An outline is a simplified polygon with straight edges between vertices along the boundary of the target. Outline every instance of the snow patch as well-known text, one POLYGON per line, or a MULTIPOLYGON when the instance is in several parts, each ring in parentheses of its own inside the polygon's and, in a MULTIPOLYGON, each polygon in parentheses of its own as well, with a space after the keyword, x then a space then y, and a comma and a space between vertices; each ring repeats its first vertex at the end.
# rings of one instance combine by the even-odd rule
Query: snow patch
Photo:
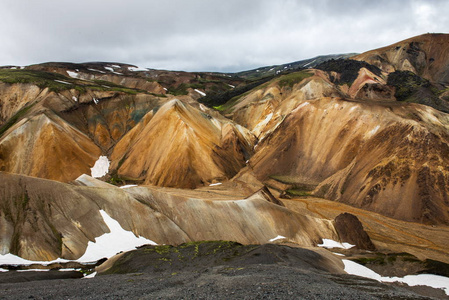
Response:
POLYGON ((99 102, 99 100, 95 98, 93 98, 92 101, 97 105, 99 102))
POLYGON ((53 263, 60 263, 69 262, 69 260, 61 259, 58 258, 57 260, 49 261, 35 261, 27 260, 17 256, 10 253, 4 255, 0 255, 0 265, 21 265, 38 264, 47 265, 53 263))
POLYGON ((135 66, 131 67, 128 67, 129 71, 134 71, 132 72, 141 71, 148 71, 148 68, 143 68, 136 66, 138 67, 134 67, 135 66))
POLYGON ((78 98, 76 96, 72 96, 72 100, 75 100, 73 101, 78 102, 78 98))
POLYGON ((94 272, 90 274, 83 277, 83 279, 87 279, 94 278, 96 276, 97 272, 94 272))
POLYGON ((75 72, 71 71, 67 71, 69 70, 66 71, 69 76, 73 78, 79 78, 79 74, 75 72))
POLYGON ((0 272, 8 272, 9 270, 1 268, 0 267, 0 272))
POLYGON ((217 186, 223 184, 221 183, 214 183, 212 184, 208 185, 210 186, 217 186))
POLYGON ((194 89, 195 91, 204 97, 205 95, 206 97, 206 93, 203 92, 197 89, 194 89))
POLYGON ((286 237, 280 235, 276 236, 276 237, 269 240, 269 242, 271 242, 282 239, 286 239, 286 237))
POLYGON ((132 185, 127 185, 121 186, 119 187, 123 189, 132 187, 136 187, 139 185, 135 185, 131 184, 132 185))
MULTIPOLYGON (((110 67, 105 67, 103 68, 115 74, 122 75, 124 74, 114 71, 114 69, 110 67)), ((120 68, 119 65, 118 68, 120 68)))
POLYGON ((103 219, 110 231, 110 233, 106 233, 99 237, 95 238, 95 242, 89 241, 87 248, 84 254, 78 261, 97 261, 102 258, 110 258, 118 253, 133 250, 137 247, 147 244, 156 245, 156 243, 143 237, 137 237, 133 232, 124 230, 119 223, 108 215, 104 210, 100 210, 100 213, 103 219))
POLYGON ((51 269, 26 269, 24 270, 17 270, 17 272, 39 272, 44 271, 48 271, 51 269))
POLYGON ((349 274, 373 279, 380 282, 397 282, 404 283, 410 286, 416 286, 420 285, 443 289, 448 296, 449 294, 449 278, 442 276, 430 274, 408 275, 404 277, 384 277, 380 275, 368 268, 352 261, 343 259, 344 266, 345 266, 344 270, 349 274))
POLYGON ((235 86, 230 84, 228 84, 229 87, 234 88, 235 88, 235 86))
POLYGON ((101 73, 105 74, 106 72, 95 69, 91 69, 89 68, 88 70, 101 73))
POLYGON ((316 59, 302 66, 305 67, 311 64, 316 61, 316 59))
POLYGON ((68 84, 68 85, 72 83, 70 83, 65 81, 58 80, 54 80, 54 81, 59 83, 68 84))
POLYGON ((107 157, 108 156, 100 156, 91 169, 91 176, 95 178, 98 178, 103 176, 107 174, 109 169, 110 163, 110 162, 107 157))
POLYGON ((329 239, 322 239, 324 243, 316 245, 319 247, 328 248, 328 249, 335 248, 349 249, 356 246, 348 243, 342 243, 329 239))
MULTIPOLYGON (((110 217, 105 211, 100 210, 101 215, 110 232, 106 233, 99 237, 95 238, 95 242, 89 242, 84 255, 75 261, 84 263, 97 261, 102 258, 109 258, 120 252, 134 250, 135 248, 146 244, 157 245, 154 241, 141 237, 137 237, 133 232, 124 230, 118 222, 110 217)), ((5 255, 0 255, 0 265, 24 265, 37 264, 48 265, 54 263, 65 263, 71 261, 64 259, 59 259, 51 261, 32 261, 24 259, 9 253, 5 255)))

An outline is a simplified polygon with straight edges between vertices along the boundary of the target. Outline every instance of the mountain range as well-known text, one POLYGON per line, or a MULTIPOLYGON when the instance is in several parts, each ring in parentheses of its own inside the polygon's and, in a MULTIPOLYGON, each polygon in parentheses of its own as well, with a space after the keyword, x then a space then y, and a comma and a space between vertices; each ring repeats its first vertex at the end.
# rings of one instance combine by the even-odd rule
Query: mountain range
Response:
POLYGON ((119 63, 70 63, 50 62, 23 67, 5 66, 0 68, 0 255, 10 254, 33 261, 76 260, 83 256, 89 243, 110 231, 99 211, 104 211, 124 229, 159 244, 175 245, 208 240, 228 240, 246 244, 264 244, 277 236, 294 247, 315 247, 326 239, 356 245, 354 255, 375 250, 380 253, 407 252, 422 261, 431 260, 449 264, 449 45, 449 34, 425 34, 365 53, 322 56, 298 62, 235 73, 191 72, 157 70, 119 63), (338 219, 342 216, 351 220, 345 228, 338 219))

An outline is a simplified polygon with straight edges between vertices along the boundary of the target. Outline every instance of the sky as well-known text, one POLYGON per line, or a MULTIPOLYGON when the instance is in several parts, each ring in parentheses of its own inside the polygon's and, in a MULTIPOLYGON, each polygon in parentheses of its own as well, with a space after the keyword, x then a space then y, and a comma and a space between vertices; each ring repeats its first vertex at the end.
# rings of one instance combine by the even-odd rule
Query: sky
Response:
POLYGON ((264 66, 287 63, 326 54, 359 53, 391 44, 410 37, 430 32, 449 33, 449 0, 377 0, 312 0, 93 0, 0 0, 0 65, 27 65, 51 61, 72 62, 76 63, 98 61, 127 63, 149 68, 174 70, 235 72, 264 66))

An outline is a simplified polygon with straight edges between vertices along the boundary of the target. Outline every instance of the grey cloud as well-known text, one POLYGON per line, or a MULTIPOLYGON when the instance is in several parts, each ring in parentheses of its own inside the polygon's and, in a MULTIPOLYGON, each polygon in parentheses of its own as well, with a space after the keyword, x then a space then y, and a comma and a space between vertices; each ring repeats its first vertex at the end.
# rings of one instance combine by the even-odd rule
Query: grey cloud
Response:
POLYGON ((13 64, 23 65, 48 61, 111 61, 131 63, 147 67, 170 69, 236 71, 264 65, 284 63, 323 54, 366 51, 426 32, 443 31, 449 28, 449 21, 444 12, 448 11, 449 4, 441 0, 431 1, 360 1, 352 0, 340 1, 322 0, 308 1, 280 0, 276 1, 262 0, 239 1, 235 0, 222 1, 212 0, 168 0, 164 1, 144 0, 121 1, 117 0, 91 0, 63 1, 59 0, 31 1, 4 0, 0 4, 4 26, 0 26, 2 45, 0 49, 0 65, 13 64))

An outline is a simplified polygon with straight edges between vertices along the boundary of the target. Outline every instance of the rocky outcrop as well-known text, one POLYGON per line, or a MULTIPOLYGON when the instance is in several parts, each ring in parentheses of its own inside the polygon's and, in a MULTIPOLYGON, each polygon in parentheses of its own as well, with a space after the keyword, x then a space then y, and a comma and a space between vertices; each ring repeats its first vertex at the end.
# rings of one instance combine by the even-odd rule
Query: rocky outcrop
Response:
POLYGON ((344 213, 337 216, 334 221, 334 225, 337 232, 341 241, 354 245, 359 249, 368 250, 372 251, 376 249, 370 238, 363 228, 362 224, 357 217, 349 213, 344 213))

